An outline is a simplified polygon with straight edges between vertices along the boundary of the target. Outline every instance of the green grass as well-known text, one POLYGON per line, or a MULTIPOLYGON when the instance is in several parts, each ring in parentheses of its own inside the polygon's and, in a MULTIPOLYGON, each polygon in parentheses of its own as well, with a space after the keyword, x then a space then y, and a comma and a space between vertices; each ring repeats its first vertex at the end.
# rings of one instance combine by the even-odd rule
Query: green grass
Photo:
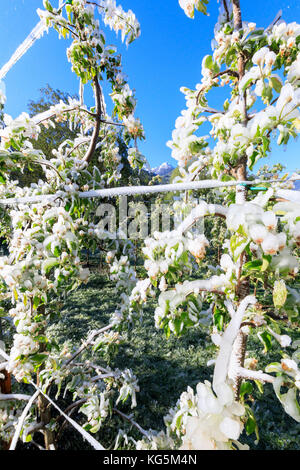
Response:
MULTIPOLYGON (((182 338, 171 337, 167 340, 161 330, 157 330, 154 325, 154 317, 155 302, 150 302, 145 309, 142 321, 138 323, 126 334, 117 354, 111 361, 110 366, 114 368, 131 368, 139 380, 140 391, 137 396, 138 406, 133 411, 126 403, 122 408, 123 412, 129 414, 133 412, 135 420, 146 429, 164 430, 163 419, 170 407, 174 406, 180 395, 189 385, 193 387, 200 381, 212 380, 213 366, 207 367, 207 361, 215 357, 216 349, 210 340, 208 329, 199 327, 192 329, 182 338)), ((119 298, 115 291, 115 286, 104 276, 93 274, 88 284, 69 294, 63 307, 61 319, 54 323, 49 331, 60 343, 67 340, 77 346, 91 329, 98 328, 108 323, 110 316, 118 304, 119 298)), ((271 386, 267 385, 262 395, 256 387, 253 397, 252 407, 258 422, 260 437, 258 445, 254 445, 255 435, 249 436, 243 435, 241 440, 250 444, 251 448, 268 450, 291 449, 300 449, 299 435, 300 425, 287 415, 274 394, 271 386)), ((136 439, 142 438, 137 431, 119 417, 114 415, 112 419, 104 424, 97 437, 107 447, 112 446, 116 435, 120 427, 136 439)), ((274 343, 274 349, 266 357, 262 352, 262 346, 256 336, 249 339, 248 347, 249 355, 259 358, 259 368, 263 368, 269 362, 280 360, 280 347, 274 343)), ((63 436, 62 447, 75 449, 86 448, 86 446, 71 429, 67 429, 63 436)), ((283 331, 295 338, 299 332, 288 328, 283 331)), ((81 419, 79 414, 75 419, 81 419)))

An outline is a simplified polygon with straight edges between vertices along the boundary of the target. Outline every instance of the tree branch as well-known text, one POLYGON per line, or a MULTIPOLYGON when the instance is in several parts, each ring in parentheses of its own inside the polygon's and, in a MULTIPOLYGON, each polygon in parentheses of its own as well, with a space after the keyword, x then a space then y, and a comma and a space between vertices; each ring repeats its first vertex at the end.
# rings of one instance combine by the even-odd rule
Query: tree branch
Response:
POLYGON ((96 121, 89 148, 88 149, 85 156, 84 155, 83 161, 89 162, 93 156, 93 155, 95 151, 99 134, 100 129, 102 109, 101 104, 101 90, 97 75, 95 76, 93 80, 94 85, 94 89, 96 109, 96 114, 95 119, 96 121))
POLYGON ((16 446, 24 424, 25 420, 30 409, 34 402, 38 397, 41 391, 37 390, 32 396, 28 402, 22 413, 22 414, 19 419, 18 424, 15 431, 9 450, 15 450, 16 446))
POLYGON ((108 325, 107 326, 95 331, 93 331, 87 339, 88 340, 84 341, 80 348, 74 353, 70 359, 68 359, 64 366, 65 367, 69 365, 74 359, 80 355, 83 350, 91 344, 95 337, 106 331, 107 331, 113 327, 115 325, 112 323, 108 325))
POLYGON ((129 416, 127 415, 126 415, 116 408, 113 408, 113 411, 124 419, 130 422, 133 426, 137 428, 141 434, 142 434, 148 439, 152 438, 151 437, 150 433, 149 433, 145 430, 129 416))

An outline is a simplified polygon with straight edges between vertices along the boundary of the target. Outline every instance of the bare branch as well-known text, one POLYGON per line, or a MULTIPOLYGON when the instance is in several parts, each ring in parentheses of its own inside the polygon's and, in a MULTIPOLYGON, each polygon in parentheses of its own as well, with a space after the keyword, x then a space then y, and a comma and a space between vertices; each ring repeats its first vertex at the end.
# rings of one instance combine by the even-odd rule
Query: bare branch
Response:
POLYGON ((130 422, 133 426, 137 428, 141 434, 142 434, 148 439, 152 438, 151 437, 151 434, 145 430, 129 416, 127 415, 126 415, 119 410, 115 408, 113 408, 113 411, 124 419, 130 422))
POLYGON ((95 76, 93 80, 94 85, 94 89, 96 109, 96 114, 95 119, 96 121, 89 148, 88 149, 83 159, 84 161, 89 162, 91 159, 95 151, 99 134, 100 129, 102 109, 101 102, 101 94, 102 96, 101 90, 97 76, 95 76))
POLYGON ((227 22, 230 22, 230 18, 227 2, 227 0, 223 0, 223 4, 226 15, 227 22))

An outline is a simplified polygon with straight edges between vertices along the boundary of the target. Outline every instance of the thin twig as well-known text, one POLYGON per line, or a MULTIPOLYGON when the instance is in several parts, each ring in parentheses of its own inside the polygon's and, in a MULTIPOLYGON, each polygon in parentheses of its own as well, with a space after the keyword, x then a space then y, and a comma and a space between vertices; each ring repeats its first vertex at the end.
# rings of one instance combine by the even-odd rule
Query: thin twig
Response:
POLYGON ((229 23, 230 21, 230 17, 228 8, 227 1, 225 0, 223 0, 223 4, 226 15, 227 22, 229 23))
POLYGON ((112 323, 108 325, 107 326, 95 331, 93 331, 87 339, 87 340, 83 342, 83 343, 77 351, 73 354, 71 358, 68 359, 64 366, 65 367, 69 365, 78 355, 80 355, 83 350, 88 346, 89 346, 95 337, 98 336, 108 330, 112 328, 115 325, 112 323))
POLYGON ((152 438, 151 437, 150 433, 145 430, 129 416, 123 413, 119 410, 117 408, 113 408, 113 411, 124 419, 130 422, 133 426, 137 428, 141 434, 142 434, 148 439, 152 438))

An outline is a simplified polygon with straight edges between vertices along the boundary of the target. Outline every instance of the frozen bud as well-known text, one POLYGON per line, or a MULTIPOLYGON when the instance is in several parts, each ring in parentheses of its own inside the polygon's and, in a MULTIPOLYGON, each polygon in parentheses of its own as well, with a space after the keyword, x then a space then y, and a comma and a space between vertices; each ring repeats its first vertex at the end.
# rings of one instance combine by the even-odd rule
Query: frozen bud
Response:
POLYGON ((79 277, 81 281, 86 282, 88 279, 90 275, 90 272, 88 268, 83 268, 85 269, 80 269, 79 273, 79 277))
POLYGON ((294 360, 286 358, 284 359, 282 359, 281 362, 282 369, 286 371, 297 371, 298 369, 297 364, 294 360))
POLYGON ((241 327, 241 332, 242 330, 243 334, 248 335, 250 334, 250 327, 247 325, 241 327))
POLYGON ((116 251, 115 253, 115 251, 110 251, 108 252, 107 253, 106 258, 106 262, 108 263, 112 263, 111 262, 115 256, 116 251))
POLYGON ((298 221, 295 225, 292 230, 292 234, 296 241, 297 245, 300 245, 300 221, 298 221))
POLYGON ((261 224, 255 224, 251 226, 249 232, 252 239, 255 243, 259 245, 265 240, 268 235, 268 232, 266 228, 261 224))
POLYGON ((234 31, 232 34, 232 41, 234 42, 238 42, 239 38, 239 31, 234 31))
POLYGON ((160 262, 159 267, 161 273, 166 274, 168 272, 169 266, 167 261, 165 260, 164 260, 160 262))
POLYGON ((211 339, 214 344, 219 347, 221 343, 222 339, 221 335, 219 333, 215 332, 211 334, 211 339))
POLYGON ((258 251, 259 247, 258 245, 252 242, 251 242, 249 246, 250 249, 253 254, 254 252, 254 254, 258 251))
POLYGON ((220 265, 222 269, 226 272, 233 269, 234 268, 234 264, 229 254, 223 254, 220 261, 220 265))
POLYGON ((285 348, 286 347, 290 346, 291 342, 291 338, 287 335, 280 335, 280 338, 278 339, 281 346, 285 348))
POLYGON ((64 261, 67 259, 68 259, 69 256, 67 252, 63 252, 61 255, 61 260, 64 261))
POLYGON ((236 440, 239 438, 241 431, 241 425, 239 421, 232 419, 228 417, 225 417, 223 421, 222 421, 220 425, 220 429, 223 434, 230 439, 232 439, 236 440))
POLYGON ((166 282, 164 275, 161 279, 161 280, 159 284, 159 289, 164 292, 164 290, 165 292, 168 286, 166 282))
POLYGON ((287 241, 287 237, 285 233, 282 232, 278 234, 277 237, 279 245, 279 250, 282 251, 286 246, 287 241))
POLYGON ((254 31, 256 27, 256 23, 252 22, 250 22, 249 24, 248 22, 248 27, 250 31, 254 31))
POLYGON ((197 262, 198 262, 204 258, 206 253, 206 248, 209 244, 205 236, 201 235, 199 236, 193 240, 189 240, 188 243, 188 249, 191 254, 195 257, 197 262))
POLYGON ((266 65, 271 66, 275 63, 277 55, 276 57, 276 55, 273 51, 269 51, 266 55, 265 57, 265 61, 266 65))
POLYGON ((279 248, 279 243, 278 238, 277 236, 270 233, 269 233, 265 239, 263 241, 261 245, 263 250, 265 254, 275 255, 278 252, 279 248))
POLYGON ((292 37, 288 39, 287 43, 287 47, 290 48, 294 47, 295 43, 295 39, 296 38, 292 37))
POLYGON ((275 332, 269 327, 268 326, 268 330, 279 343, 281 346, 281 347, 285 348, 289 346, 290 346, 291 342, 292 342, 291 338, 287 335, 281 335, 275 332))
POLYGON ((266 55, 269 53, 269 49, 266 47, 262 47, 264 48, 259 49, 254 55, 252 59, 253 64, 261 66, 263 66, 265 59, 266 55))
POLYGON ((246 151, 246 155, 250 158, 253 154, 254 150, 254 146, 251 144, 247 147, 246 151))
POLYGON ((24 283, 24 287, 26 287, 26 289, 31 290, 32 288, 32 282, 30 280, 26 280, 24 283))
POLYGON ((277 226, 277 220, 276 216, 274 212, 268 211, 269 212, 265 212, 262 216, 262 220, 264 224, 267 228, 269 230, 275 230, 275 229, 277 226))
POLYGON ((256 358, 250 357, 245 360, 245 368, 252 370, 255 370, 257 368, 258 360, 256 358))

